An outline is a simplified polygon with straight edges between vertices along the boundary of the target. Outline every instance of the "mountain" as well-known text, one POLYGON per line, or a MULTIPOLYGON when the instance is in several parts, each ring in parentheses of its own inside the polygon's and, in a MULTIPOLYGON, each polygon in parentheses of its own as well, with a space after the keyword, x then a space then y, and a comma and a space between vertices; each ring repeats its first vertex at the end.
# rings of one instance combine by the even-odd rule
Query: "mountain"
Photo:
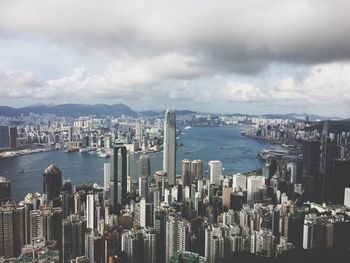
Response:
POLYGON ((136 112, 131 109, 127 106, 120 103, 112 105, 100 104, 91 105, 85 104, 65 104, 50 106, 42 104, 23 107, 18 109, 10 107, 4 106, 0 106, 0 115, 7 116, 17 116, 23 113, 24 114, 35 113, 39 114, 46 113, 56 114, 58 116, 67 116, 76 117, 86 115, 109 115, 122 116, 120 115, 136 116, 136 112))
POLYGON ((306 117, 310 118, 309 119, 309 121, 336 120, 341 120, 341 118, 335 117, 329 117, 312 114, 302 113, 304 114, 292 113, 289 113, 285 114, 265 114, 261 116, 265 118, 278 119, 278 118, 285 119, 290 119, 305 120, 306 117))

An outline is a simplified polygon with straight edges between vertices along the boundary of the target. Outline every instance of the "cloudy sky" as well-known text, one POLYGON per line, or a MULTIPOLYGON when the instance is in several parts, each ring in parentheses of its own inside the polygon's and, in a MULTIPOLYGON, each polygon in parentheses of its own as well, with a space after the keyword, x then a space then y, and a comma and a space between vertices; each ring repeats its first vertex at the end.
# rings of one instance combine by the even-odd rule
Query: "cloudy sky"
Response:
POLYGON ((82 0, 1 0, 0 5, 0 105, 19 106, 38 103, 125 103, 136 110, 159 109, 170 107, 215 112, 267 113, 304 112, 333 116, 350 117, 350 0, 243 0, 198 1, 180 0, 173 1, 161 0, 127 1, 107 0, 100 1, 82 0))

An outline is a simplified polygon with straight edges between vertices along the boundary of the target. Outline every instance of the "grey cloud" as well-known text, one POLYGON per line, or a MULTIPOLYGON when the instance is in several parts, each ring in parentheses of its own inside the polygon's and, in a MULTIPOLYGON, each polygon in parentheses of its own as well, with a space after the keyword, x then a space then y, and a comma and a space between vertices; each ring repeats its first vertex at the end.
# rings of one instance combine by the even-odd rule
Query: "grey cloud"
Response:
POLYGON ((195 56, 192 65, 204 67, 207 74, 222 73, 238 73, 253 74, 262 70, 272 62, 311 64, 350 59, 350 18, 348 14, 350 2, 345 0, 324 1, 312 0, 261 1, 257 0, 237 1, 186 1, 107 1, 100 2, 88 1, 52 1, 44 3, 36 0, 21 1, 13 0, 0 3, 0 28, 26 34, 32 34, 49 39, 55 43, 84 52, 86 55, 112 57, 116 59, 124 54, 137 58, 151 58, 171 53, 176 53, 182 56, 195 56))

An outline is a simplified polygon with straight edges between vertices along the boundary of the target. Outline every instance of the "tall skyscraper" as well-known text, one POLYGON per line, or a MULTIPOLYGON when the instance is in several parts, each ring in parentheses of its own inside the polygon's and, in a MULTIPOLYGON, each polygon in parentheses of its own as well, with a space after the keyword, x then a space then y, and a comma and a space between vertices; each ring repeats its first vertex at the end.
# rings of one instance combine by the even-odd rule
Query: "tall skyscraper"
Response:
POLYGON ((84 225, 77 215, 71 215, 70 217, 62 221, 62 248, 63 262, 69 262, 69 260, 73 259, 79 256, 84 256, 84 225))
POLYGON ((62 186, 62 179, 61 172, 57 167, 52 164, 44 171, 43 176, 43 193, 48 195, 47 196, 47 200, 50 201, 54 199, 59 197, 62 186))
POLYGON ((111 164, 109 162, 105 162, 104 165, 104 190, 106 191, 108 190, 110 186, 111 174, 111 164))
POLYGON ((150 160, 147 154, 143 154, 140 156, 139 163, 139 194, 140 198, 145 198, 147 201, 148 199, 149 189, 150 169, 150 160))
POLYGON ((187 159, 183 159, 185 160, 182 160, 182 180, 183 186, 190 186, 192 181, 191 174, 191 161, 187 159))
POLYGON ((216 184, 216 185, 220 185, 220 178, 222 174, 222 165, 221 161, 215 160, 209 161, 209 166, 210 182, 216 184))
POLYGON ((167 173, 168 184, 173 186, 176 182, 176 119, 175 110, 171 109, 167 109, 165 113, 164 129, 163 160, 163 168, 167 173))
POLYGON ((0 150, 4 150, 9 148, 9 130, 8 126, 0 126, 0 150))
POLYGON ((192 160, 191 163, 191 172, 192 180, 196 179, 199 180, 203 178, 203 161, 201 160, 192 160))
POLYGON ((9 130, 9 147, 12 149, 16 149, 17 145, 17 139, 18 135, 17 128, 15 125, 14 127, 10 127, 9 130))
POLYGON ((104 256, 103 241, 102 236, 95 230, 91 230, 91 231, 85 234, 85 256, 89 258, 89 262, 91 263, 104 262, 103 260, 104 256))
POLYGON ((21 246, 25 245, 25 234, 24 215, 25 217, 24 211, 24 207, 16 207, 15 203, 9 202, 0 207, 0 256, 4 256, 6 259, 15 257, 19 256, 21 250, 21 246))
POLYGON ((94 196, 92 192, 89 192, 87 196, 87 202, 86 206, 87 208, 86 212, 87 222, 87 228, 94 229, 94 217, 95 213, 94 196))
POLYGON ((127 152, 126 147, 122 144, 117 144, 114 148, 114 171, 113 175, 114 189, 113 197, 114 199, 112 203, 115 207, 112 208, 116 211, 118 210, 118 192, 119 172, 119 160, 118 156, 119 150, 121 153, 121 202, 120 202, 123 207, 126 204, 127 200, 127 152))

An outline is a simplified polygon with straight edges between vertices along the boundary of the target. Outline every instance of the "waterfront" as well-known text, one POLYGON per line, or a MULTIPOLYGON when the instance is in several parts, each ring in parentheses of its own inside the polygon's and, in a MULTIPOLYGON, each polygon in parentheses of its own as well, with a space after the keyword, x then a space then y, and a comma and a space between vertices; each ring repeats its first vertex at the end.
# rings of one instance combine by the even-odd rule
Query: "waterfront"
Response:
MULTIPOLYGON (((248 127, 244 125, 231 125, 233 126, 209 127, 195 127, 182 131, 181 137, 178 143, 184 145, 177 150, 177 174, 181 174, 181 160, 186 158, 191 159, 202 159, 204 163, 204 170, 207 170, 207 164, 209 160, 220 160, 223 164, 225 175, 237 172, 245 172, 257 169, 261 167, 261 162, 256 157, 257 153, 263 149, 269 149, 277 147, 268 142, 260 141, 245 137, 241 135, 241 131, 248 127)), ((26 193, 35 191, 42 192, 42 173, 47 166, 52 163, 59 167, 62 172, 63 178, 71 180, 73 184, 77 184, 85 182, 95 182, 103 186, 103 162, 110 160, 101 158, 94 154, 76 152, 68 153, 57 151, 45 152, 0 159, 0 175, 5 177, 11 180, 12 196, 16 201, 22 200, 26 193)), ((162 152, 157 153, 150 153, 152 175, 157 170, 162 169, 162 152)), ((131 161, 130 172, 133 179, 137 179, 137 160, 141 154, 131 154, 131 161)))

